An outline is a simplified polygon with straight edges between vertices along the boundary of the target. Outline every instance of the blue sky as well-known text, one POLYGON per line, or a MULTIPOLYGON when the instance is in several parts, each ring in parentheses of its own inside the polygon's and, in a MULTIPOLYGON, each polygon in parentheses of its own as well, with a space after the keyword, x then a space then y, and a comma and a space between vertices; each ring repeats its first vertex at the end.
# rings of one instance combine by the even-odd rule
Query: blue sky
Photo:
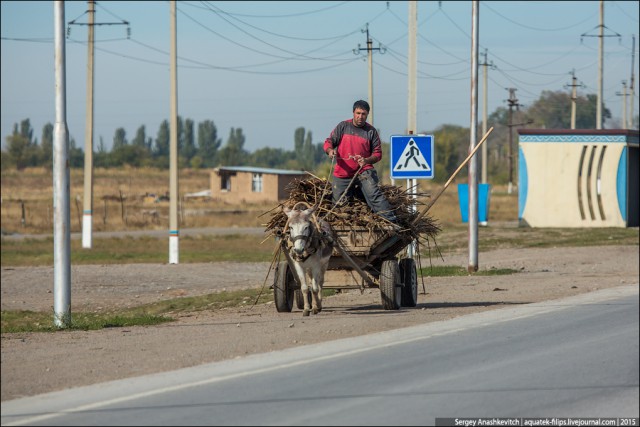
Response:
MULTIPOLYGON (((375 47, 383 47, 384 53, 374 52, 374 123, 386 142, 391 135, 407 132, 407 2, 341 1, 312 2, 178 1, 178 114, 197 122, 212 119, 224 144, 232 127, 243 129, 249 152, 264 147, 292 149, 295 128, 303 127, 312 132, 314 142, 322 142, 339 121, 350 117, 353 101, 369 97, 367 59, 352 50, 366 47, 366 24, 375 47)), ((546 90, 566 90, 575 69, 581 95, 597 92, 598 39, 599 1, 528 1, 524 2, 480 1, 479 51, 488 50, 488 60, 496 67, 489 70, 488 93, 489 113, 506 104, 509 87, 516 88, 519 102, 528 107, 546 90)), ((101 138, 109 149, 116 129, 123 126, 130 141, 140 126, 146 125, 147 136, 155 138, 161 122, 170 116, 169 55, 170 41, 169 2, 106 1, 96 3, 96 22, 118 25, 96 25, 94 139, 96 148, 101 138)), ((39 141, 44 124, 55 121, 53 2, 1 1, 1 119, 2 147, 15 124, 28 117, 39 141)), ((470 126, 471 1, 419 1, 418 6, 418 132, 431 131, 443 124, 470 126)), ((639 74, 638 1, 605 1, 605 36, 604 101, 615 117, 604 127, 617 127, 622 113, 622 80, 630 84, 632 34, 636 34, 635 74, 639 74)), ((87 26, 70 24, 66 45, 67 122, 70 136, 84 149, 87 65, 87 26)), ((87 23, 87 1, 65 2, 65 22, 87 23)), ((478 115, 482 117, 482 89, 480 85, 478 115)), ((635 115, 640 111, 636 88, 635 115)))

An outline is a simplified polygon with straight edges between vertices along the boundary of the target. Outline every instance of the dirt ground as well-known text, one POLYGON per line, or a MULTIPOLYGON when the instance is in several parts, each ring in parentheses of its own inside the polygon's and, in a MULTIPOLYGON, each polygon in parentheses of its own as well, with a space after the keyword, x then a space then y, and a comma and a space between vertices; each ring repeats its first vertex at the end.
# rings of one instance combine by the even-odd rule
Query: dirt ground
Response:
MULTIPOLYGON (((479 269, 513 268, 519 273, 501 276, 427 277, 419 283, 418 307, 392 311, 381 310, 380 291, 375 288, 342 292, 325 299, 323 312, 303 318, 301 311, 296 308, 290 313, 277 313, 272 302, 254 306, 248 300, 246 307, 184 314, 174 322, 156 326, 106 329, 97 331, 61 331, 54 333, 3 334, 1 341, 1 401, 73 387, 158 372, 319 342, 405 327, 421 323, 441 321, 467 314, 519 304, 533 303, 623 285, 639 285, 638 246, 593 247, 496 250, 479 254, 479 269)), ((72 266, 72 311, 89 310, 98 311, 112 307, 133 306, 162 299, 205 294, 225 289, 262 288, 269 267, 268 263, 210 263, 206 264, 141 264, 72 266)), ((2 268, 1 293, 1 310, 53 310, 53 269, 49 267, 2 268)), ((465 252, 431 260, 434 265, 468 265, 468 256, 465 252)))

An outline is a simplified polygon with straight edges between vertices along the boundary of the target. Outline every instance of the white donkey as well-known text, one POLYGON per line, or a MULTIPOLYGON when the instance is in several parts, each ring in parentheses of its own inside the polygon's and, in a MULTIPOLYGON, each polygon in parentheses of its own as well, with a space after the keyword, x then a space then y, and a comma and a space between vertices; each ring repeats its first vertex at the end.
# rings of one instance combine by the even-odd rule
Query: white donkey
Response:
POLYGON ((325 275, 333 249, 333 240, 331 226, 325 221, 317 218, 314 214, 317 207, 310 208, 308 204, 300 202, 291 209, 285 206, 283 210, 288 217, 287 225, 284 230, 289 237, 289 253, 293 262, 297 277, 299 278, 304 302, 303 316, 309 316, 311 308, 309 301, 309 279, 311 280, 312 302, 312 308, 314 315, 322 311, 322 290, 325 275))

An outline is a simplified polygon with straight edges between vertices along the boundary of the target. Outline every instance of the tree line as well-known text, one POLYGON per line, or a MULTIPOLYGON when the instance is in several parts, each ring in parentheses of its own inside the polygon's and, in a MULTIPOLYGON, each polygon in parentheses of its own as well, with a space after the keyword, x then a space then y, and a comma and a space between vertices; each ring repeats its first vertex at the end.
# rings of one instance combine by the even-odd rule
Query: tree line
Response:
MULTIPOLYGON (((196 124, 193 120, 178 118, 178 158, 180 168, 214 168, 220 166, 248 166, 311 171, 327 175, 330 165, 322 149, 324 140, 314 144, 312 134, 302 126, 294 130, 292 149, 265 147, 249 153, 245 148, 246 139, 241 127, 231 129, 224 145, 213 120, 206 120, 196 124)), ((140 126, 132 140, 128 140, 124 127, 115 130, 111 151, 107 150, 101 136, 93 156, 94 167, 115 168, 127 165, 133 167, 153 167, 168 170, 170 159, 170 126, 168 120, 164 120, 160 125, 155 138, 148 136, 145 125, 140 126)), ((43 126, 40 142, 34 137, 29 118, 14 124, 13 133, 6 137, 6 151, 2 149, 1 168, 52 167, 53 145, 53 126, 50 122, 43 126)), ((540 97, 531 106, 512 112, 512 123, 525 123, 534 128, 559 129, 570 129, 571 95, 561 91, 543 91, 540 97)), ((436 181, 445 181, 467 155, 470 135, 469 128, 446 124, 434 130, 418 132, 435 136, 436 181)), ((494 183, 505 183, 508 179, 508 155, 512 153, 514 163, 517 162, 517 146, 509 151, 509 108, 500 107, 488 116, 488 127, 494 126, 494 131, 488 141, 488 175, 494 183)), ((597 95, 591 94, 576 98, 576 129, 595 129, 597 95)), ((70 137, 69 144, 69 161, 72 168, 84 167, 84 150, 70 137)), ((377 168, 383 176, 388 176, 389 160, 386 154, 377 168)), ((603 118, 611 119, 611 112, 603 107, 603 118)), ((384 153, 389 153, 388 144, 384 142, 384 153)), ((633 120, 637 129, 638 115, 633 120)), ((517 145, 517 133, 512 139, 517 145)))

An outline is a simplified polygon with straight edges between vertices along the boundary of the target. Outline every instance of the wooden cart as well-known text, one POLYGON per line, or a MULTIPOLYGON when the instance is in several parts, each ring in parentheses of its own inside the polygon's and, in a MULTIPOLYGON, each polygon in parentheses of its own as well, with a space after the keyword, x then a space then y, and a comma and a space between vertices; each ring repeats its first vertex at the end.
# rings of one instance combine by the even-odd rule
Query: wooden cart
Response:
MULTIPOLYGON (((356 271, 363 280, 361 287, 379 287, 383 308, 387 310, 397 310, 402 306, 413 307, 417 306, 417 273, 415 261, 409 257, 398 258, 398 254, 413 242, 407 235, 385 232, 372 233, 367 230, 333 229, 341 244, 337 245, 330 259, 328 270, 345 270, 356 271)), ((282 251, 288 259, 277 266, 273 288, 276 307, 279 312, 292 311, 294 299, 298 308, 302 309, 304 305, 303 296, 291 265, 292 264, 287 251, 282 251)), ((492 126, 422 211, 413 221, 416 222, 424 216, 453 181, 458 172, 466 165, 493 131, 492 126)), ((353 286, 335 286, 325 285, 324 288, 331 289, 353 288, 353 286)))
MULTIPOLYGON (((367 230, 358 230, 336 229, 335 234, 339 242, 335 247, 329 262, 328 270, 339 270, 357 273, 362 278, 360 285, 355 286, 347 283, 329 284, 325 283, 324 289, 346 289, 372 287, 379 287, 382 305, 385 310, 397 310, 402 306, 414 308, 417 304, 417 273, 416 264, 413 258, 401 256, 398 260, 398 254, 404 251, 411 242, 411 238, 401 234, 390 232, 371 232, 367 230)), ((278 312, 292 312, 294 301, 300 310, 304 307, 303 296, 287 252, 283 250, 287 261, 281 261, 277 267, 273 286, 275 304, 278 312)))

